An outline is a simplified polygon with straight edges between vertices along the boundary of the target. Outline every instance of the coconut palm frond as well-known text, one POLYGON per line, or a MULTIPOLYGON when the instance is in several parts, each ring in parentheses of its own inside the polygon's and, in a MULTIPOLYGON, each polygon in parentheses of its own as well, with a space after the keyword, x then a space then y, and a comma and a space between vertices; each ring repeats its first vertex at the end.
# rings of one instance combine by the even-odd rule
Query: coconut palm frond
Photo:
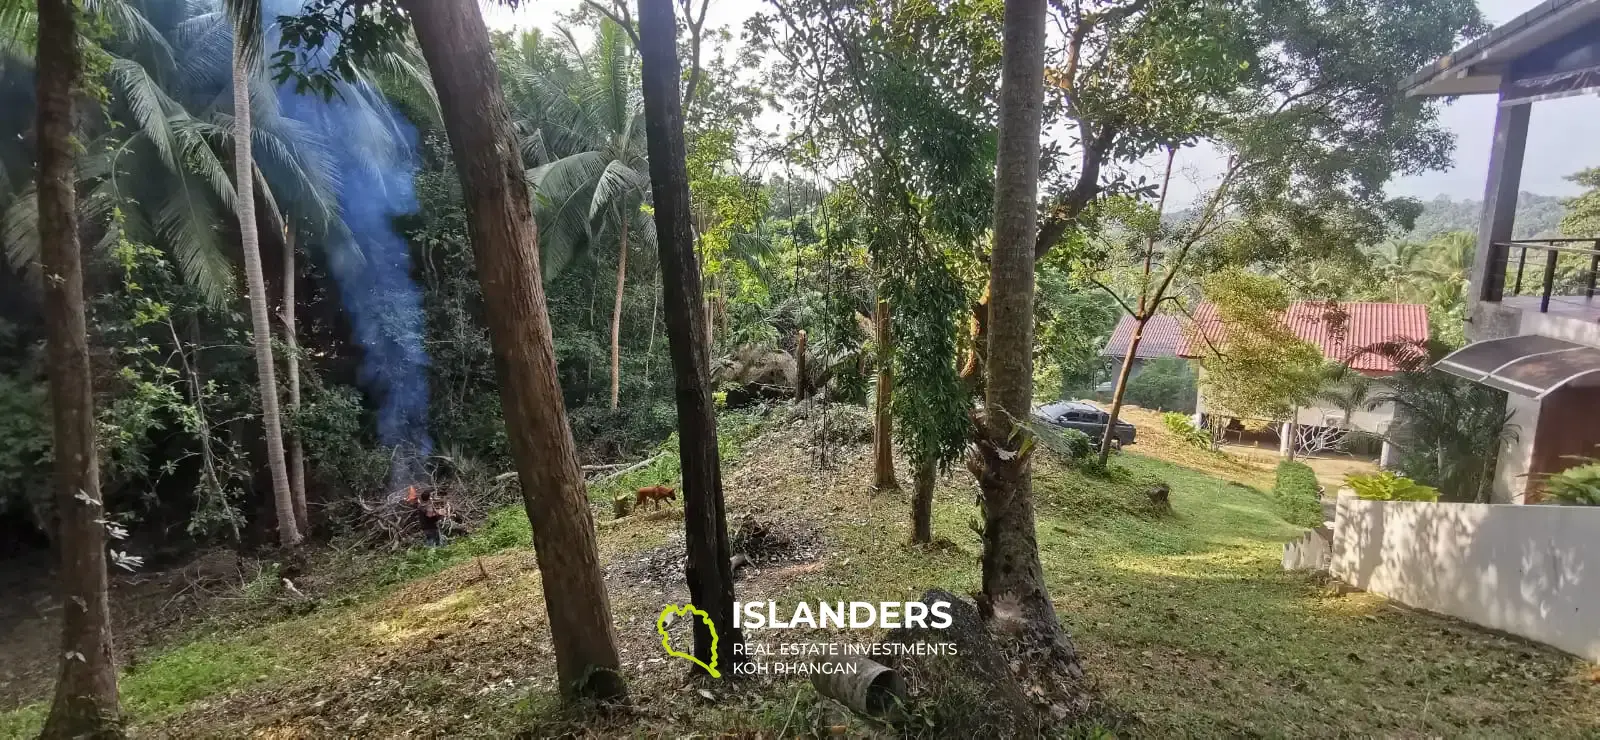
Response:
POLYGON ((145 67, 128 59, 114 57, 110 67, 110 77, 142 131, 159 153, 166 168, 176 171, 179 167, 178 151, 180 144, 175 137, 168 119, 180 108, 166 94, 148 73, 145 67))
POLYGON ((261 0, 222 0, 222 6, 233 31, 244 35, 242 49, 245 64, 252 68, 259 66, 263 45, 263 17, 261 0))
POLYGON ((588 215, 592 229, 598 231, 602 220, 617 210, 637 209, 637 203, 650 188, 650 181, 647 174, 631 167, 619 160, 611 160, 595 182, 588 215))
POLYGON ((406 96, 414 102, 421 102, 423 111, 435 124, 443 120, 437 91, 420 52, 413 39, 408 39, 399 49, 377 55, 369 61, 370 71, 394 83, 392 87, 412 93, 406 96))
POLYGON ((35 4, 24 0, 0 0, 0 55, 14 55, 18 57, 31 59, 35 53, 38 23, 35 4))
POLYGON ((16 196, 0 221, 0 241, 3 245, 9 262, 17 271, 31 271, 31 266, 37 262, 39 254, 37 223, 38 211, 37 194, 30 186, 16 196))
POLYGON ((140 50, 141 61, 163 71, 172 70, 176 67, 174 50, 166 38, 140 9, 125 0, 84 0, 84 10, 105 19, 110 25, 119 40, 140 50))
POLYGON ((519 133, 519 147, 525 161, 538 166, 551 162, 549 149, 545 141, 544 132, 536 127, 530 128, 519 122, 517 126, 519 133))
POLYGON ((237 200, 231 173, 218 157, 214 145, 229 144, 228 131, 215 123, 186 117, 174 119, 171 124, 175 136, 182 146, 182 159, 188 164, 188 169, 197 174, 227 209, 231 211, 235 209, 237 200))
POLYGON ((156 232, 173 256, 180 272, 188 283, 194 286, 214 306, 226 305, 234 296, 234 273, 218 226, 225 221, 207 197, 192 197, 206 189, 200 182, 192 182, 194 175, 184 174, 175 179, 186 181, 181 189, 173 191, 154 211, 156 232))
MULTIPOLYGON (((610 162, 601 151, 588 151, 566 157, 528 171, 530 185, 542 195, 557 203, 563 203, 591 193, 610 162)), ((584 197, 585 207, 588 199, 584 197)))

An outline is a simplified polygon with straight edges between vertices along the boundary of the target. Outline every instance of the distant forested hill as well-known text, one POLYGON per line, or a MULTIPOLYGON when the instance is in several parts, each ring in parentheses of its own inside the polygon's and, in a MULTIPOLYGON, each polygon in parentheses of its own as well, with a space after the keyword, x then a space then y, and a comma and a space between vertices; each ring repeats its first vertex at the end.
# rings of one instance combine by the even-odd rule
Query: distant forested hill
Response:
MULTIPOLYGON (((1454 200, 1441 196, 1433 200, 1424 202, 1424 209, 1415 222, 1414 229, 1405 236, 1420 241, 1439 233, 1460 230, 1476 232, 1479 224, 1481 202, 1473 200, 1454 200)), ((1559 232, 1559 225, 1564 213, 1563 198, 1523 192, 1519 195, 1513 237, 1519 239, 1556 236, 1559 232)))

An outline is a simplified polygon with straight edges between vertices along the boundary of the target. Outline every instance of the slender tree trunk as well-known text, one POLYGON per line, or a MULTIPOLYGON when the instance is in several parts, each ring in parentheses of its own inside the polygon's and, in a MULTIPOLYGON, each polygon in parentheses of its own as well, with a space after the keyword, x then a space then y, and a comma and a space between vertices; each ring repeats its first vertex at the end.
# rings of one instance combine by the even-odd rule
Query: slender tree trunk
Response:
MULTIPOLYGON (((1155 235, 1147 238, 1146 253, 1143 261, 1142 284, 1137 310, 1133 314, 1135 324, 1113 394, 1112 406, 1109 412, 1105 431, 1100 442, 1098 460, 1101 466, 1106 465, 1115 435, 1115 428, 1122 408, 1124 395, 1144 329, 1160 304, 1172 274, 1160 283, 1153 296, 1149 294, 1150 280, 1155 262, 1155 235)), ((1168 147, 1168 156, 1156 211, 1157 219, 1163 215, 1177 147, 1168 147)), ((1187 249, 1180 253, 1180 262, 1187 249)))
POLYGON ((619 258, 617 272, 614 306, 611 329, 611 391, 610 406, 612 410, 618 409, 620 397, 620 342, 621 318, 626 277, 628 246, 628 219, 625 215, 620 221, 619 258))
MULTIPOLYGON (((286 370, 289 395, 288 400, 290 415, 299 414, 302 398, 302 393, 298 357, 298 347, 296 321, 296 279, 295 236, 287 228, 284 232, 284 275, 282 320, 284 324, 284 336, 286 348, 286 370)), ((298 432, 291 430, 288 436, 287 464, 296 522, 302 532, 309 532, 310 526, 306 501, 304 450, 302 440, 298 432)))
POLYGON ((892 399, 894 390, 892 361, 893 353, 890 311, 890 303, 880 296, 876 304, 875 331, 877 348, 876 365, 875 416, 873 442, 874 464, 874 490, 884 491, 898 489, 894 467, 892 399))
POLYGON ((912 503, 913 544, 926 544, 932 542, 931 524, 933 499, 937 473, 936 460, 930 456, 916 462, 914 472, 914 485, 912 503))
POLYGON ((42 738, 120 737, 117 680, 108 607, 106 547, 96 451, 95 425, 75 191, 73 99, 81 71, 76 28, 76 6, 71 0, 39 0, 37 42, 37 182, 38 224, 50 382, 61 588, 62 632, 60 667, 54 697, 43 731, 42 738))
POLYGON ((285 459, 278 392, 271 342, 272 336, 255 209, 254 170, 251 146, 250 72, 245 54, 245 43, 250 30, 235 27, 232 68, 234 117, 234 154, 236 201, 252 325, 252 341, 256 358, 263 424, 270 476, 272 483, 280 544, 286 547, 296 547, 303 537, 299 529, 285 459))
POLYGON ((1107 463, 1114 435, 1115 427, 1121 410, 1126 389, 1136 357, 1137 350, 1142 340, 1143 331, 1150 318, 1149 316, 1135 316, 1134 328, 1118 376, 1114 391, 1105 431, 1100 442, 1098 457, 1099 463, 1103 466, 1107 463))
POLYGON ((705 339, 708 355, 715 355, 715 301, 711 293, 715 290, 716 284, 715 276, 710 281, 710 291, 703 291, 704 295, 705 315, 706 319, 704 329, 705 339))
POLYGON ((538 259, 537 236, 527 184, 483 19, 476 0, 403 0, 438 90, 445 125, 467 204, 469 234, 482 287, 509 440, 533 533, 561 689, 567 697, 625 698, 610 605, 599 562, 593 520, 561 396, 538 259))
POLYGON ((654 383, 650 368, 654 350, 657 325, 659 321, 659 314, 661 289, 659 272, 652 287, 652 307, 644 370, 647 392, 653 402, 654 383))
POLYGON ((1046 588, 1038 552, 1031 489, 1031 439, 1026 427, 1032 396, 1032 360, 1035 242, 1038 230, 1037 197, 1042 111, 1046 0, 1006 0, 995 200, 994 246, 990 263, 990 307, 985 406, 971 467, 979 482, 984 516, 982 582, 984 600, 991 609, 1002 604, 1012 606, 1030 641, 1049 650, 1050 665, 1029 665, 1027 671, 1056 668, 1074 677, 1082 675, 1073 647, 1062 630, 1046 588))
POLYGON ((687 557, 686 573, 692 603, 708 613, 717 630, 715 639, 702 620, 693 620, 695 657, 710 664, 715 657, 723 667, 744 660, 734 652, 744 639, 733 622, 735 597, 724 506, 714 408, 710 388, 709 353, 699 339, 708 318, 702 312, 699 264, 693 249, 685 142, 678 84, 680 78, 673 0, 639 0, 639 42, 648 149, 660 260, 664 278, 664 300, 669 348, 675 372, 687 557), (718 646, 714 657, 711 649, 714 638, 718 646))
POLYGON ((961 376, 970 391, 977 397, 985 394, 984 372, 987 361, 990 286, 986 284, 980 300, 971 307, 970 329, 972 344, 967 360, 961 371, 961 376))
POLYGON ((804 400, 807 396, 809 378, 806 359, 807 349, 807 332, 803 329, 799 329, 796 335, 795 365, 796 369, 795 398, 797 403, 804 400))

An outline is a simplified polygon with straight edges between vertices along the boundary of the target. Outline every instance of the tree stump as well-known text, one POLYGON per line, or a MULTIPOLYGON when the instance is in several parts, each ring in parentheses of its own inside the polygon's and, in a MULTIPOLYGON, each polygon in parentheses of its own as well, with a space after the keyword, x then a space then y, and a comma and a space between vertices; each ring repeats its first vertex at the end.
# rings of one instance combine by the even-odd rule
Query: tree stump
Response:
POLYGON ((1167 483, 1162 482, 1153 485, 1145 491, 1153 509, 1161 513, 1170 513, 1172 509, 1170 502, 1170 489, 1167 483))
POLYGON ((906 683, 911 705, 911 714, 931 723, 935 735, 951 737, 998 737, 1031 735, 1024 728, 1039 728, 1039 718, 1007 664, 1007 660, 974 604, 945 591, 933 588, 920 599, 925 604, 948 602, 952 623, 946 629, 902 628, 890 631, 883 642, 906 645, 947 643, 955 645, 955 654, 904 655, 884 658, 884 663, 895 670, 906 683))

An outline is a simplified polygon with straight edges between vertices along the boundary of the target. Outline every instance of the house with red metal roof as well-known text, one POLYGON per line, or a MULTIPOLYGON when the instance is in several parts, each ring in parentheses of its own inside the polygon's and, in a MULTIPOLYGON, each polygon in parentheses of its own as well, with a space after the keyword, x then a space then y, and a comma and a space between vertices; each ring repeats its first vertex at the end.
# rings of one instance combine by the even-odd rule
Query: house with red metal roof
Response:
MULTIPOLYGON (((1340 364, 1381 384, 1383 377, 1400 371, 1393 354, 1373 351, 1380 346, 1424 346, 1429 338, 1427 307, 1420 304, 1308 301, 1296 301, 1284 313, 1281 320, 1296 336, 1318 347, 1329 362, 1340 364)), ((1177 357, 1197 361, 1202 387, 1195 410, 1197 425, 1213 413, 1205 406, 1203 359, 1215 348, 1225 345, 1227 329, 1213 304, 1201 303, 1186 316, 1158 316, 1147 322, 1135 353, 1136 368, 1150 360, 1162 357, 1177 357)), ((1387 405, 1347 410, 1322 402, 1298 408, 1290 419, 1254 420, 1280 422, 1280 451, 1287 454, 1290 443, 1305 447, 1352 431, 1381 439, 1393 421, 1394 409, 1387 405)), ((1101 353, 1120 361, 1125 355, 1136 325, 1131 316, 1124 316, 1101 353)), ((1381 458, 1386 463, 1393 450, 1384 442, 1381 458)), ((1381 386, 1367 395, 1377 396, 1381 386)))
MULTIPOLYGON (((1295 301, 1285 313, 1282 321, 1296 336, 1318 347, 1329 362, 1338 363, 1369 377, 1379 377, 1401 371, 1392 355, 1374 351, 1378 346, 1402 344, 1423 347, 1429 338, 1427 306, 1420 304, 1358 302, 1341 302, 1295 301)), ((1178 356, 1193 359, 1206 357, 1208 345, 1221 345, 1226 334, 1214 305, 1204 302, 1194 309, 1191 323, 1196 331, 1184 333, 1184 341, 1178 349, 1178 356)))

